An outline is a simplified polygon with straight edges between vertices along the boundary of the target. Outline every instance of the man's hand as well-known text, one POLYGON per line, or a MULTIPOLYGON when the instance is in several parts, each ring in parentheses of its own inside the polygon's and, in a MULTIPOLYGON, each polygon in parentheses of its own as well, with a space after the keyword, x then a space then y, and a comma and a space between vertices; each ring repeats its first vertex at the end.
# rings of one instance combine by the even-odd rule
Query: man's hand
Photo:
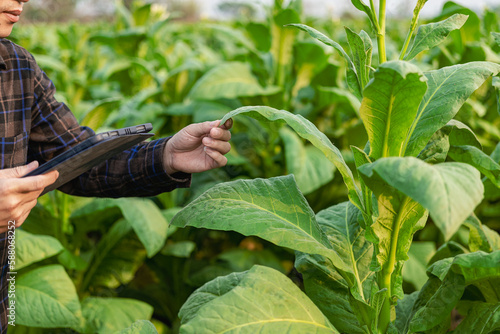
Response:
POLYGON ((232 136, 229 130, 232 126, 232 120, 230 119, 221 127, 218 128, 220 121, 208 122, 192 124, 184 128, 172 137, 167 143, 164 152, 164 166, 165 170, 169 175, 179 171, 187 173, 192 173, 201 172, 220 167, 225 166, 227 162, 227 158, 224 155, 230 151, 231 147, 228 142, 232 136))
POLYGON ((42 175, 23 178, 21 177, 30 172, 38 167, 38 162, 35 161, 27 165, 14 168, 0 170, 0 232, 2 233, 8 230, 9 221, 15 221, 15 226, 18 227, 25 221, 31 210, 37 204, 37 199, 45 187, 54 183, 57 179, 59 174, 55 171, 42 175))

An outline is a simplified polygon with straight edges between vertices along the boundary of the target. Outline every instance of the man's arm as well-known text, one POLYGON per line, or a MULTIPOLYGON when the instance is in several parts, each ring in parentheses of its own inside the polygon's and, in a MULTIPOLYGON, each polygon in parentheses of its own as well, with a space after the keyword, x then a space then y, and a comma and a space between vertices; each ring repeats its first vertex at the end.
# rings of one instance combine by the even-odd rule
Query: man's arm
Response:
MULTIPOLYGON (((69 183, 61 187, 60 190, 74 195, 104 197, 143 196, 150 196, 181 187, 188 187, 190 183, 190 174, 179 172, 170 175, 166 172, 164 158, 165 149, 168 138, 158 140, 139 144, 95 167, 69 183)), ((33 60, 34 68, 34 95, 35 101, 32 107, 32 122, 28 156, 28 161, 37 160, 42 164, 94 134, 90 128, 80 126, 72 113, 64 104, 59 102, 54 98, 55 88, 53 84, 40 69, 33 60)))

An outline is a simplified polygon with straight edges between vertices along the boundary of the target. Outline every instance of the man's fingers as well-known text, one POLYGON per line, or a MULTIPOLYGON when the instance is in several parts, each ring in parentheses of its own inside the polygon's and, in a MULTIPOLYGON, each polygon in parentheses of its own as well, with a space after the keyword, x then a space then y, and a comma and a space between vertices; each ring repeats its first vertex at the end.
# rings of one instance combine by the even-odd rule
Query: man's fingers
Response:
POLYGON ((191 135, 195 137, 200 137, 204 136, 209 135, 217 139, 225 140, 229 140, 231 137, 229 130, 232 126, 233 122, 232 119, 228 119, 223 126, 219 128, 220 120, 212 121, 213 122, 207 121, 208 122, 198 123, 192 124, 186 127, 186 131, 191 135))
POLYGON ((19 192, 29 192, 40 191, 52 184, 56 181, 59 175, 58 171, 53 171, 46 174, 35 176, 23 178, 16 180, 16 185, 13 190, 19 192))
POLYGON ((216 140, 209 137, 205 137, 204 139, 203 137, 203 144, 208 147, 219 152, 224 155, 228 153, 230 151, 231 147, 230 143, 226 142, 227 141, 216 140))
POLYGON ((32 161, 31 163, 22 166, 0 170, 0 177, 3 178, 19 178, 25 175, 34 170, 38 167, 38 162, 36 161, 32 161))
POLYGON ((210 158, 211 158, 215 161, 216 165, 215 167, 222 167, 226 165, 227 163, 227 158, 219 152, 208 147, 205 147, 205 151, 210 158))
POLYGON ((221 128, 228 130, 232 128, 233 124, 233 120, 234 119, 230 118, 221 126, 221 128))
POLYGON ((226 141, 229 141, 231 138, 231 133, 229 130, 225 130, 217 127, 218 128, 212 128, 210 131, 210 137, 214 138, 215 139, 226 141))

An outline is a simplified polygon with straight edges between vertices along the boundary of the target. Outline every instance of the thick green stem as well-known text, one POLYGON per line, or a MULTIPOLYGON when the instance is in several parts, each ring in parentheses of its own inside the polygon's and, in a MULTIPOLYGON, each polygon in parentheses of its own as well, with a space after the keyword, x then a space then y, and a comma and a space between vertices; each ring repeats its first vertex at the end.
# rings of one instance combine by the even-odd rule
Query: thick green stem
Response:
POLYGON ((380 0, 379 5, 379 30, 377 33, 377 40, 379 56, 379 65, 387 61, 386 52, 385 38, 386 30, 386 0, 380 0))
POLYGON ((381 311, 379 317, 379 330, 383 333, 385 333, 391 321, 391 300, 392 292, 391 286, 392 276, 397 262, 396 258, 398 247, 399 234, 403 220, 403 215, 404 209, 407 205, 410 199, 408 196, 404 196, 399 207, 398 213, 393 223, 389 249, 388 260, 383 266, 378 278, 379 289, 387 289, 386 297, 381 311))

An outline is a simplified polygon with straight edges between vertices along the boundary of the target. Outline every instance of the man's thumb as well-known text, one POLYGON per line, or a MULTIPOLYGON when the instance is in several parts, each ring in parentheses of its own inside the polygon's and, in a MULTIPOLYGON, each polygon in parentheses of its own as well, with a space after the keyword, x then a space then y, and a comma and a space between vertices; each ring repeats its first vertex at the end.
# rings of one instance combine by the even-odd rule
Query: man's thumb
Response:
POLYGON ((13 168, 11 168, 0 170, 0 177, 5 178, 19 178, 25 175, 34 170, 38 167, 38 162, 36 161, 32 161, 32 162, 26 165, 13 168))

